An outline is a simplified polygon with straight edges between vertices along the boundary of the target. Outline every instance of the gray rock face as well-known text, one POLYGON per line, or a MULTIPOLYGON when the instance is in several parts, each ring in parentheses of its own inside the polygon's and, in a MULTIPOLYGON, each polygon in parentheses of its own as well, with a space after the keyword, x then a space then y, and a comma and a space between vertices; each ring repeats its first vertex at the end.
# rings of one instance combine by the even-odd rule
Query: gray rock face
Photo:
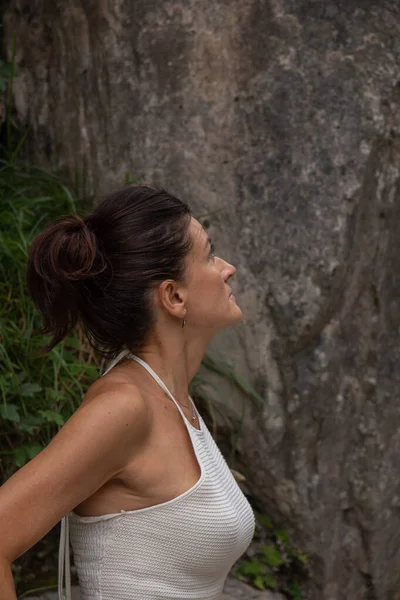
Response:
MULTIPOLYGON (((76 183, 102 194, 123 181, 126 172, 163 186, 190 202, 196 214, 223 209, 208 218, 220 254, 237 265, 236 297, 245 314, 244 324, 221 335, 214 345, 266 399, 265 408, 247 402, 246 430, 240 447, 250 488, 264 504, 266 513, 290 526, 296 541, 311 557, 313 598, 331 600, 394 599, 400 597, 400 261, 399 132, 400 104, 400 8, 397 0, 297 0, 254 0, 201 2, 182 0, 94 3, 87 0, 25 2, 10 0, 4 13, 5 39, 9 47, 13 30, 17 40, 17 77, 14 90, 18 116, 33 125, 30 150, 37 160, 59 167, 76 183)), ((234 399, 239 412, 241 399, 234 399)))
POLYGON ((245 584, 229 576, 225 584, 223 593, 220 600, 285 600, 285 598, 281 594, 272 592, 267 590, 263 591, 260 591, 245 584))
MULTIPOLYGON (((234 579, 235 578, 228 577, 220 600, 284 600, 284 597, 280 594, 275 593, 268 591, 259 591, 234 579)), ((58 600, 58 596, 57 592, 48 592, 38 597, 29 597, 28 600, 58 600)), ((72 596, 71 600, 80 600, 79 589, 78 587, 72 587, 72 596)))

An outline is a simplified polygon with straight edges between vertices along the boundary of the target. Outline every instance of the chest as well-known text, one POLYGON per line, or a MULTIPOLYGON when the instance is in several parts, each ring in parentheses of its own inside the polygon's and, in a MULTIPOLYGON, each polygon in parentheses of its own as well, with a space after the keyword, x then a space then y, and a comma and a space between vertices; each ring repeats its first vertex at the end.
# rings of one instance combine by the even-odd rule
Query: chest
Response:
MULTIPOLYGON (((154 562, 158 565, 157 572, 161 572, 164 583, 170 577, 176 578, 191 590, 194 582, 206 589, 210 582, 222 581, 232 565, 249 545, 254 532, 254 517, 252 509, 238 486, 218 448, 206 428, 193 440, 199 462, 195 466, 202 471, 192 485, 183 490, 175 489, 171 497, 158 497, 158 503, 149 504, 142 510, 125 508, 121 514, 119 510, 103 523, 101 517, 92 523, 88 531, 86 523, 79 523, 74 519, 73 535, 78 549, 80 536, 84 535, 88 543, 93 544, 88 536, 93 535, 93 542, 108 535, 111 541, 107 545, 107 564, 115 563, 115 570, 120 569, 134 577, 136 573, 148 573, 149 577, 154 576, 154 562)), ((141 470, 138 465, 132 465, 132 473, 127 472, 127 482, 131 476, 137 490, 141 470)), ((146 482, 147 474, 143 474, 144 495, 149 493, 144 489, 150 485, 156 490, 155 484, 146 482)), ((174 437, 174 443, 180 448, 185 438, 174 437)), ((173 447, 170 439, 160 451, 173 447)), ((146 465, 144 461, 141 468, 146 472, 146 465)), ((78 560, 86 560, 83 554, 78 560)), ((168 454, 164 464, 171 458, 168 454)), ((158 472, 162 480, 163 474, 158 472)))
POLYGON ((152 434, 146 446, 135 460, 124 469, 120 476, 120 480, 126 488, 132 492, 138 503, 144 506, 149 506, 170 500, 186 491, 198 481, 201 474, 201 470, 189 432, 179 415, 179 419, 166 419, 164 423, 158 422, 153 428, 152 434))

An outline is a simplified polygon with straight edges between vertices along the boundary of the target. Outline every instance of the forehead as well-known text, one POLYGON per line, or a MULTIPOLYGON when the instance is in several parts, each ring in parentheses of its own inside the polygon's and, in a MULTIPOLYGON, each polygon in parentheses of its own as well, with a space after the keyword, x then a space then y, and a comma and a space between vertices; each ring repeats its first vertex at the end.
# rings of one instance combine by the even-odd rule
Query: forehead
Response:
POLYGON ((208 241, 208 234, 204 229, 199 221, 193 217, 192 218, 189 226, 189 230, 193 244, 193 248, 203 249, 208 241))

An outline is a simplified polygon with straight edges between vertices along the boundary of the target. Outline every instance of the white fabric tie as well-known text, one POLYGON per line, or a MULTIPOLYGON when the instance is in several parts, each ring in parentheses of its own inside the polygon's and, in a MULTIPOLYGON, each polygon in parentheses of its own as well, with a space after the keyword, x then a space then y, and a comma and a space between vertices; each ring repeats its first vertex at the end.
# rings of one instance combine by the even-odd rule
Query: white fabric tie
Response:
POLYGON ((64 516, 61 521, 61 527, 59 548, 58 567, 58 600, 64 600, 64 576, 65 578, 65 600, 71 600, 71 586, 70 563, 69 538, 69 525, 68 516, 64 516))

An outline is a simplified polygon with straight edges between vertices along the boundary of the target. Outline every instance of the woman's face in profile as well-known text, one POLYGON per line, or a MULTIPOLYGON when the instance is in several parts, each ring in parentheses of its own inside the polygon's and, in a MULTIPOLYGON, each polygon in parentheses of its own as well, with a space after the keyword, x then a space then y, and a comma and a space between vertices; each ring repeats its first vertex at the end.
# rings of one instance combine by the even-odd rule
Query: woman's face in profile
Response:
POLYGON ((191 237, 193 246, 186 259, 187 315, 190 325, 206 329, 213 334, 224 328, 241 320, 242 313, 231 292, 229 280, 236 272, 236 268, 215 254, 211 241, 199 221, 192 217, 189 227, 189 233, 191 237))

